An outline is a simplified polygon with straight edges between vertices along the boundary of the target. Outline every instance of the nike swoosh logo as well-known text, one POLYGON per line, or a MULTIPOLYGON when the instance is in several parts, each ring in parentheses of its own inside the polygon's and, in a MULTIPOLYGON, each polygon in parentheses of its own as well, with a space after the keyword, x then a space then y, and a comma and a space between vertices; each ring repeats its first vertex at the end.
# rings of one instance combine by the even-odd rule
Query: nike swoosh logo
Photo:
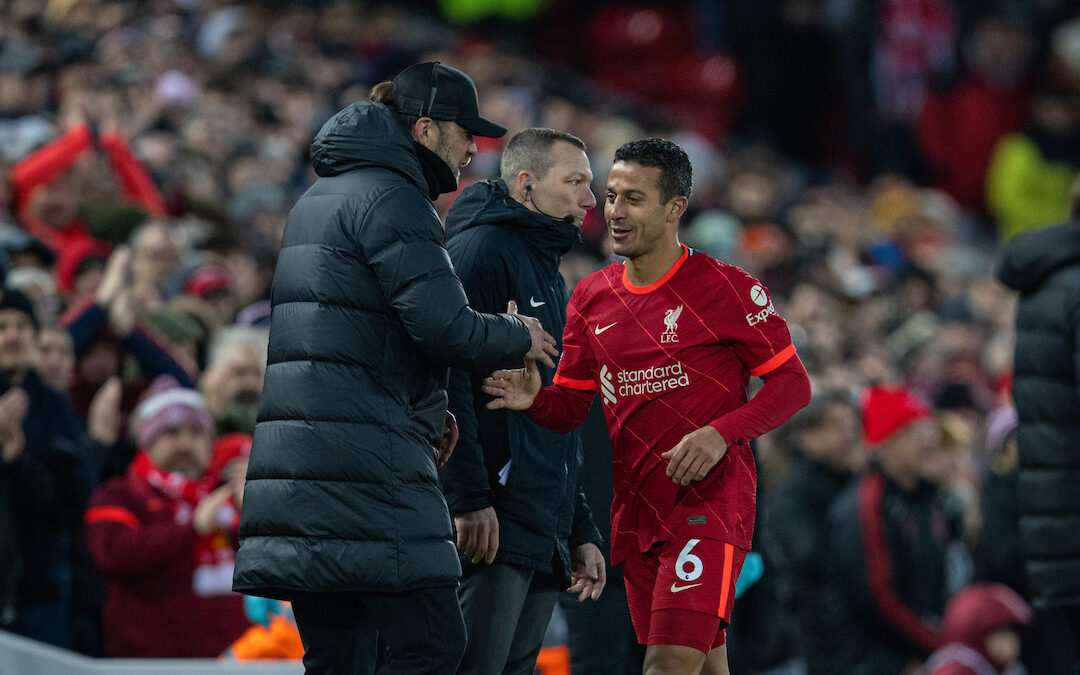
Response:
POLYGON ((546 301, 538 301, 534 299, 531 295, 530 300, 530 305, 534 308, 539 307, 546 304, 546 301))
POLYGON ((677 586, 676 583, 673 583, 670 589, 672 593, 676 593, 692 588, 703 585, 702 583, 690 584, 682 586, 677 586))
POLYGON ((599 335, 615 325, 618 322, 614 322, 606 326, 602 327, 597 326, 594 330, 595 335, 599 335))

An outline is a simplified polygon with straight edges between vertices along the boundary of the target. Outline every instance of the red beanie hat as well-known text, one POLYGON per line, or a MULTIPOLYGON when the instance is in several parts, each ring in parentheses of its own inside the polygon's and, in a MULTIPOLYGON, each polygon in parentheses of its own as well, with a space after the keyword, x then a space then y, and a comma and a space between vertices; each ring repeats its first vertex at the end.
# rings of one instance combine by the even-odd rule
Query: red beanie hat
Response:
POLYGON ((913 422, 931 418, 930 410, 906 389, 902 387, 871 386, 865 394, 862 407, 862 419, 865 443, 869 446, 878 445, 913 422))
POLYGON ((944 618, 944 631, 947 639, 973 648, 985 655, 984 644, 987 637, 995 630, 1009 626, 1027 626, 1033 621, 1032 609, 1016 592, 1001 583, 977 583, 969 586, 955 595, 948 603, 944 618))

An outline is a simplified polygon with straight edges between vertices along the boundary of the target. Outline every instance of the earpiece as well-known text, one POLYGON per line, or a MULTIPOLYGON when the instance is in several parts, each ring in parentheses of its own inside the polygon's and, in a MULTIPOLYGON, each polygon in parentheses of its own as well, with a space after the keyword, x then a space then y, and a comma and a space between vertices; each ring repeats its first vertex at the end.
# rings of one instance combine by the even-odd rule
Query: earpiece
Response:
POLYGON ((531 192, 533 185, 532 187, 532 182, 531 178, 526 178, 523 187, 526 193, 531 192))

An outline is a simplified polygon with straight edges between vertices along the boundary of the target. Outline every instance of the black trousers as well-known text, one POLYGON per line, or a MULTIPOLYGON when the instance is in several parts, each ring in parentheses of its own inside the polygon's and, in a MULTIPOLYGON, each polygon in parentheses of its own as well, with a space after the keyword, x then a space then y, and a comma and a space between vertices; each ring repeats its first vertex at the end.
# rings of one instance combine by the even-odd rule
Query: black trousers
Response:
POLYGON ((292 608, 305 650, 304 663, 306 673, 342 675, 369 674, 377 672, 381 675, 404 674, 454 675, 466 645, 465 628, 454 587, 436 587, 397 593, 322 593, 298 595, 292 599, 292 608), (377 643, 381 638, 388 650, 388 658, 379 658, 377 643))

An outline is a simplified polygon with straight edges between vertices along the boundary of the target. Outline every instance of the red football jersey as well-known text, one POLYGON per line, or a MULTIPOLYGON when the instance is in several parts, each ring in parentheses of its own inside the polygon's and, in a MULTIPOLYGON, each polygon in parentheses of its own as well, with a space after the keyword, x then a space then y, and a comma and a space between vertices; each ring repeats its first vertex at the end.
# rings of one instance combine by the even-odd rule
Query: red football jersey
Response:
POLYGON ((612 564, 619 564, 633 552, 646 552, 655 542, 690 537, 717 539, 748 550, 751 544, 756 504, 756 468, 747 440, 734 443, 716 467, 701 481, 685 486, 675 485, 666 474, 667 461, 660 457, 689 433, 715 421, 746 402, 749 375, 765 375, 796 354, 786 324, 777 313, 764 286, 740 269, 684 247, 683 255, 658 282, 642 288, 630 284, 623 264, 613 264, 583 279, 574 290, 568 308, 562 355, 554 381, 558 386, 599 392, 614 451, 614 499, 612 507, 612 564))

